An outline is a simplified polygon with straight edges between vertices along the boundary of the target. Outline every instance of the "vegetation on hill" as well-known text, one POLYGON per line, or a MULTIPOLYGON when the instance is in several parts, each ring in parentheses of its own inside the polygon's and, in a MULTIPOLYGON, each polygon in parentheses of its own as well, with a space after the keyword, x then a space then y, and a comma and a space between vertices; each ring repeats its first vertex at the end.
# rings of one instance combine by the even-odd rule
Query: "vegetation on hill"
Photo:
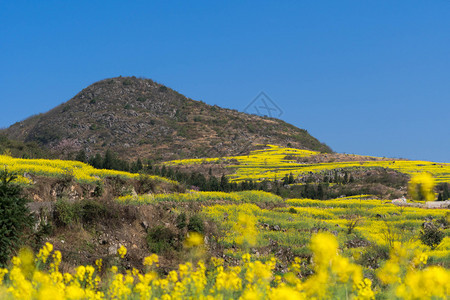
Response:
POLYGON ((23 142, 9 139, 8 137, 3 134, 0 134, 0 154, 4 154, 20 158, 51 158, 51 153, 47 150, 40 146, 35 142, 23 142))
MULTIPOLYGON (((286 295, 299 297, 336 298, 355 296, 362 299, 385 298, 445 298, 448 293, 450 251, 450 215, 446 209, 427 209, 394 205, 381 196, 363 195, 328 200, 308 199, 296 192, 296 187, 313 186, 327 177, 330 189, 361 184, 380 184, 394 189, 408 184, 408 175, 377 166, 363 167, 344 169, 330 176, 322 171, 292 174, 265 183, 279 190, 281 197, 266 191, 245 190, 261 187, 265 180, 228 180, 233 174, 217 178, 208 169, 216 162, 226 168, 259 168, 282 174, 294 164, 303 164, 310 171, 313 164, 300 160, 325 160, 320 153, 272 146, 244 156, 189 161, 189 165, 205 167, 206 175, 176 170, 183 160, 157 166, 144 164, 142 169, 173 178, 94 168, 82 162, 41 159, 21 159, 0 155, 0 163, 24 175, 24 194, 34 200, 29 206, 36 217, 28 244, 32 248, 19 251, 5 270, 0 268, 0 297, 19 298, 45 297, 49 293, 63 298, 166 297, 208 296, 237 298, 254 296, 259 299, 279 299, 286 295), (195 191, 190 184, 191 177, 214 191, 195 191), (177 178, 185 182, 185 187, 176 182, 177 178), (232 191, 239 186, 243 191, 232 191), (304 198, 293 197, 296 193, 304 198)), ((407 170, 412 174, 419 174, 410 181, 410 194, 419 201, 432 195, 433 186, 419 168, 413 169, 414 163, 407 170)), ((444 170, 433 174, 441 179, 437 190, 440 194, 449 193, 444 170)), ((431 170, 446 169, 430 164, 423 164, 431 170)), ((384 163, 389 160, 370 158, 371 163, 384 163)), ((102 164, 113 161, 109 159, 110 154, 101 157, 102 164)), ((321 162, 314 164, 319 167, 333 162, 321 162)), ((338 164, 345 162, 345 157, 340 157, 338 164)))
POLYGON ((269 143, 324 152, 331 152, 330 148, 313 137, 308 132, 277 119, 247 114, 206 104, 200 101, 195 101, 151 80, 132 77, 119 77, 104 80, 94 83, 80 92, 75 97, 46 113, 35 116, 13 125, 3 132, 9 137, 27 142, 34 141, 49 149, 60 158, 74 158, 80 150, 84 150, 89 158, 110 149, 124 159, 150 158, 157 161, 181 158, 226 156, 246 153, 254 149, 254 145, 269 143))
MULTIPOLYGON (((152 173, 169 177, 198 187, 202 190, 233 191, 245 189, 252 189, 269 191, 286 198, 295 198, 299 197, 319 199, 327 199, 336 198, 342 195, 350 196, 364 194, 372 194, 384 199, 400 198, 408 193, 407 184, 410 176, 428 172, 438 184, 434 190, 438 195, 431 193, 427 196, 429 200, 438 196, 440 201, 449 199, 448 186, 450 182, 450 164, 419 161, 398 160, 383 158, 336 154, 323 154, 318 152, 281 147, 273 145, 267 145, 262 149, 256 150, 246 155, 218 158, 211 158, 176 160, 163 163, 163 168, 153 168, 152 173), (229 174, 218 179, 213 176, 207 177, 212 171, 216 174, 229 174)), ((418 200, 424 200, 419 197, 412 197, 418 200)))

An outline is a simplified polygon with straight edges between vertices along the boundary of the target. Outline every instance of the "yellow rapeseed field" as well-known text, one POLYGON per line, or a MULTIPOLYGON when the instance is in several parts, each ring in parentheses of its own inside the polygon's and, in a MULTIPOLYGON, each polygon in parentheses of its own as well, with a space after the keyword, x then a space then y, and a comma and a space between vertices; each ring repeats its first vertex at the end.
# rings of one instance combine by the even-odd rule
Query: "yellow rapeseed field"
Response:
MULTIPOLYGON (((128 179, 137 177, 140 175, 121 171, 101 169, 97 169, 87 164, 77 161, 42 159, 20 159, 4 155, 0 155, 0 167, 8 168, 8 171, 17 173, 19 176, 19 181, 23 183, 30 183, 30 180, 22 175, 27 173, 46 176, 57 177, 66 175, 73 176, 74 179, 81 182, 94 182, 102 178, 110 176, 117 176, 128 179)), ((156 176, 151 176, 152 178, 167 182, 174 182, 165 178, 156 176)))
POLYGON ((287 156, 296 157, 306 157, 320 154, 319 152, 289 148, 272 145, 266 145, 268 149, 252 151, 249 155, 220 158, 210 158, 196 159, 176 160, 164 163, 169 166, 209 163, 232 162, 237 160, 238 164, 230 164, 225 167, 235 170, 235 173, 229 176, 232 181, 250 180, 261 181, 265 179, 272 180, 275 178, 281 179, 283 177, 292 173, 295 176, 311 172, 319 172, 329 170, 345 168, 366 168, 377 167, 390 168, 410 175, 425 172, 432 174, 436 182, 450 182, 450 163, 437 163, 425 161, 395 160, 375 160, 338 162, 307 164, 308 163, 299 163, 293 160, 286 159, 287 156))
MULTIPOLYGON (((14 257, 9 268, 0 269, 0 298, 5 299, 277 299, 374 299, 381 292, 373 288, 371 279, 365 277, 361 267, 340 254, 336 238, 328 233, 318 233, 311 238, 310 248, 313 253, 313 266, 314 274, 306 279, 301 278, 302 260, 297 257, 290 266, 288 272, 281 274, 276 272, 277 259, 273 258, 263 261, 256 259, 247 253, 242 256, 237 266, 224 266, 224 259, 212 257, 208 262, 208 267, 202 259, 195 263, 189 262, 180 265, 166 275, 159 275, 156 271, 159 259, 155 253, 142 259, 146 270, 142 272, 136 269, 124 270, 116 265, 107 270, 102 270, 102 260, 97 260, 94 265, 80 265, 72 273, 61 273, 59 269, 62 259, 61 253, 53 248, 52 244, 46 243, 36 256, 28 249, 21 250, 18 256, 14 257)), ((450 295, 450 271, 438 266, 427 267, 427 255, 422 253, 412 253, 404 248, 394 247, 391 252, 391 257, 376 274, 376 279, 388 286, 381 295, 386 298, 409 299, 444 299, 450 295)), ((117 252, 118 257, 122 259, 126 256, 127 250, 123 245, 117 252)), ((203 247, 201 240, 195 243, 190 243, 188 247, 203 247)))

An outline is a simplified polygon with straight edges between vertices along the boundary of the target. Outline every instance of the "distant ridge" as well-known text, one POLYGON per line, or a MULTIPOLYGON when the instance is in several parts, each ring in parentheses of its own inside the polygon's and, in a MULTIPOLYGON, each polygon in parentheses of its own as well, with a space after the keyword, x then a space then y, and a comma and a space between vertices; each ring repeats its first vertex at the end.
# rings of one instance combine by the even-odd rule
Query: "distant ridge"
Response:
POLYGON ((79 150, 84 150, 90 155, 110 149, 116 152, 123 158, 133 159, 137 157, 151 158, 160 161, 180 158, 213 157, 242 154, 254 149, 257 144, 272 144, 332 153, 330 148, 313 137, 306 131, 278 119, 253 115, 209 105, 199 101, 192 100, 165 86, 148 79, 142 79, 134 77, 117 77, 99 81, 87 87, 70 100, 47 112, 16 123, 1 132, 10 138, 26 142, 36 142, 62 158, 72 158, 79 150))

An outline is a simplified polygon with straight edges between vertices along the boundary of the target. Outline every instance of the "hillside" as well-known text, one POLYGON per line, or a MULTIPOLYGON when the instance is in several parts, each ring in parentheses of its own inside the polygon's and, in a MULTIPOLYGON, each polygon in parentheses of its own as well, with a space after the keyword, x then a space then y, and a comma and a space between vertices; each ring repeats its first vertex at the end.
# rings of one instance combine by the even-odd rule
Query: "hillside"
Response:
POLYGON ((4 135, 0 135, 0 154, 6 154, 14 156, 12 157, 29 158, 50 158, 51 154, 48 150, 44 149, 34 142, 25 142, 14 140, 9 139, 4 135))
POLYGON ((77 151, 84 150, 90 155, 110 149, 122 156, 131 159, 141 157, 163 160, 202 157, 216 157, 242 154, 254 149, 254 145, 271 143, 277 145, 326 152, 331 152, 330 148, 313 137, 306 131, 277 119, 247 114, 233 110, 208 105, 202 102, 190 99, 169 88, 148 79, 140 79, 133 77, 118 77, 97 82, 84 89, 70 100, 46 113, 34 116, 13 125, 4 131, 8 137, 25 142, 36 142, 56 153, 61 158, 72 158, 77 151))
MULTIPOLYGON (((312 295, 319 299, 343 299, 342 295, 356 296, 361 291, 351 287, 363 281, 364 293, 388 300, 395 290, 409 288, 408 278, 441 278, 432 287, 412 292, 405 299, 428 299, 420 296, 423 290, 437 299, 447 299, 450 253, 449 209, 426 209, 423 201, 411 201, 408 206, 368 194, 324 200, 277 196, 262 190, 220 191, 196 191, 172 180, 156 176, 97 169, 77 161, 37 159, 20 159, 0 154, 0 164, 19 174, 19 181, 4 181, 6 172, 0 171, 0 189, 19 192, 24 187, 23 195, 33 201, 27 205, 35 216, 32 227, 22 233, 22 244, 29 247, 2 257, 17 255, 1 268, 0 299, 24 299, 24 290, 40 296, 48 283, 53 292, 66 296, 62 299, 83 298, 77 295, 98 295, 98 299, 115 299, 117 295, 140 299, 142 287, 148 287, 154 297, 161 295, 181 295, 180 298, 231 295, 236 299, 255 287, 262 291, 282 291, 284 295, 297 295, 295 299, 308 299, 312 295), (231 282, 238 282, 235 287, 223 287, 227 278, 231 282), (329 291, 332 297, 320 298, 322 290, 329 291), (392 265, 396 266, 395 276, 391 273, 392 265), (28 290, 20 289, 19 280, 28 290)), ((354 161, 356 157, 336 155, 328 156, 316 152, 271 146, 246 156, 227 158, 245 168, 255 167, 259 173, 266 167, 282 173, 295 157, 305 163, 335 159, 337 164, 354 161)), ((404 160, 410 167, 401 166, 402 171, 414 173, 425 167, 437 178, 448 182, 448 165, 418 164, 404 160)), ((213 159, 168 162, 164 165, 210 163, 213 159)), ((390 161, 371 157, 357 157, 363 161, 383 164, 390 161)), ((321 170, 324 163, 309 163, 310 173, 321 170)), ((285 299, 275 296, 255 299, 285 299)), ((7 235, 1 235, 3 242, 10 240, 7 235)), ((371 174, 366 180, 376 179, 376 174, 371 174)))

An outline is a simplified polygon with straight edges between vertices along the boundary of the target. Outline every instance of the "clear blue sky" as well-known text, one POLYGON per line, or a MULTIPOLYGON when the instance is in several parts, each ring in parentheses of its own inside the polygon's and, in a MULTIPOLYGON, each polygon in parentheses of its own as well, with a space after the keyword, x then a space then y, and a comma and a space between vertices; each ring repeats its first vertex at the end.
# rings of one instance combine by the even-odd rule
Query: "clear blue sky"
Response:
POLYGON ((338 152, 450 162, 450 0, 415 1, 177 1, 0 1, 0 90, 1 112, 0 127, 6 127, 33 114, 44 112, 71 98, 83 88, 98 80, 121 75, 151 78, 172 88, 191 98, 213 104, 242 111, 263 90, 283 111, 281 119, 305 129, 338 152))

